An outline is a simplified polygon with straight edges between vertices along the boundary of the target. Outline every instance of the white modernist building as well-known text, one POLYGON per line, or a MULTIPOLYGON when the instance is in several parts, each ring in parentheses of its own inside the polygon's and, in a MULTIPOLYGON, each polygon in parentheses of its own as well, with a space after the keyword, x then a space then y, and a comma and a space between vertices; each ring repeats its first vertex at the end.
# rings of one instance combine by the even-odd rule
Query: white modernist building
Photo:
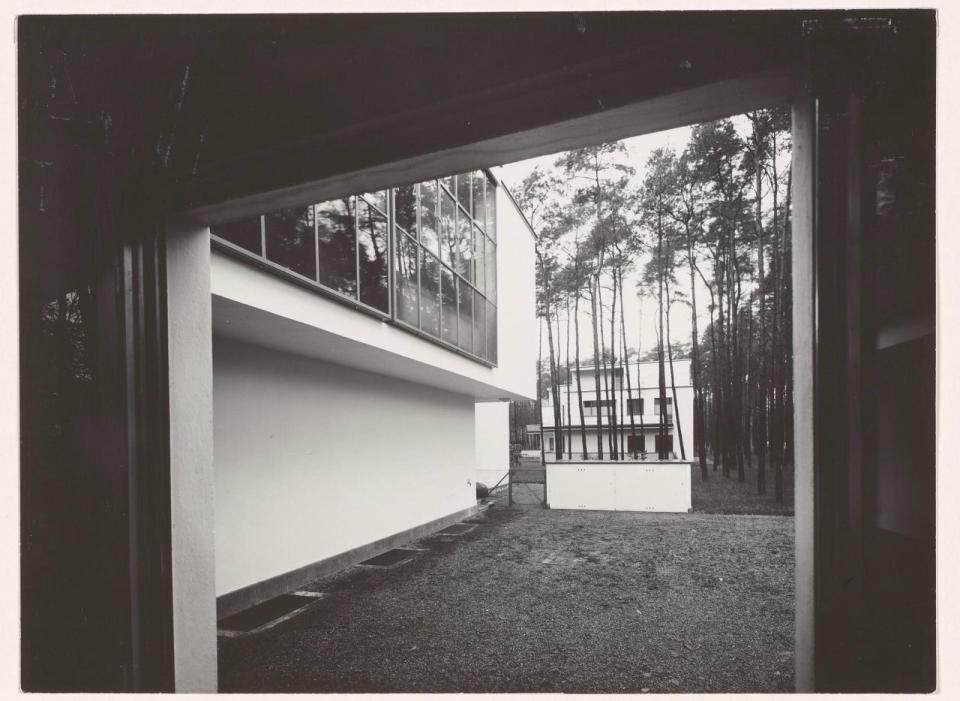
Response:
POLYGON ((535 397, 534 253, 532 232, 507 191, 490 172, 477 171, 365 193, 344 192, 325 202, 266 212, 213 226, 208 234, 213 340, 212 364, 215 588, 220 618, 470 515, 476 510, 476 472, 507 459, 507 400, 535 397), (504 435, 502 455, 475 435, 504 435))
MULTIPOLYGON (((615 443, 619 455, 634 458, 657 457, 661 414, 658 363, 633 361, 606 367, 580 366, 579 395, 576 376, 567 384, 560 384, 558 397, 549 391, 542 404, 542 429, 545 451, 549 460, 556 453, 556 439, 554 401, 559 401, 561 417, 560 434, 564 455, 570 454, 573 459, 581 459, 583 451, 581 426, 585 426, 588 458, 598 457, 597 434, 600 430, 604 456, 609 458, 610 432, 615 419, 615 443), (580 415, 580 396, 583 402, 583 421, 580 415)), ((666 449, 673 457, 689 459, 693 458, 693 392, 690 359, 674 359, 672 377, 669 363, 665 361, 667 435, 666 449)))

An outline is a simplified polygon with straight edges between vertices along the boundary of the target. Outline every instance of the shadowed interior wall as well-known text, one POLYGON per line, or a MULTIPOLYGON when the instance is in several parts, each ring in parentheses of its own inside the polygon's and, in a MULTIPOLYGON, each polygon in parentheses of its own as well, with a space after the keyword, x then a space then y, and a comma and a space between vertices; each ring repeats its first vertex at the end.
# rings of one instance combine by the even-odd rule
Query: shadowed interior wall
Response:
POLYGON ((473 398, 214 336, 214 412, 216 592, 218 596, 474 505, 474 405, 473 398))

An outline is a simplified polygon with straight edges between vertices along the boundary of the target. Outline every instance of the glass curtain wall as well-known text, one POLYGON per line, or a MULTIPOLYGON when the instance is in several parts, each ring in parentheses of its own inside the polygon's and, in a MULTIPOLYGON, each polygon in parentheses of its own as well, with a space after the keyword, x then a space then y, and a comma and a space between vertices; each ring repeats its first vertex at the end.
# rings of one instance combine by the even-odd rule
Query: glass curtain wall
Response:
POLYGON ((496 185, 482 170, 273 212, 211 228, 214 241, 238 255, 267 263, 267 268, 289 275, 396 323, 400 327, 416 331, 467 354, 495 364, 497 360, 496 263, 496 185))

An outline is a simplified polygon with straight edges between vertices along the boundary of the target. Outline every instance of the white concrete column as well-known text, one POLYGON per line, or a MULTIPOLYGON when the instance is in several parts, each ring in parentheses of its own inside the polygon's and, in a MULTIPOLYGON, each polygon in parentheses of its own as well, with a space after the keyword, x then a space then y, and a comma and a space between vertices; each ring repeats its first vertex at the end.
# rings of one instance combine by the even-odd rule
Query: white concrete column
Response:
POLYGON ((203 693, 217 691, 217 659, 214 530, 213 406, 212 399, 212 325, 210 279, 210 245, 209 228, 181 221, 168 222, 167 241, 167 278, 172 548, 172 582, 175 691, 180 692, 203 693))

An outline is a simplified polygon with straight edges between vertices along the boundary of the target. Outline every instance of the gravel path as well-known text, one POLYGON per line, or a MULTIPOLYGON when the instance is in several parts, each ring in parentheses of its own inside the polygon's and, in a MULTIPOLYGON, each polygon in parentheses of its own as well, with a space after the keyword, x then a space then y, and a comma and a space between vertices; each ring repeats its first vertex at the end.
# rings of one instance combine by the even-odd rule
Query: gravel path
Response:
POLYGON ((220 641, 220 687, 221 691, 404 692, 772 692, 793 690, 793 521, 792 517, 696 514, 672 515, 492 508, 478 519, 478 528, 458 538, 430 537, 413 546, 430 548, 412 561, 389 571, 355 567, 305 588, 329 594, 304 613, 263 633, 220 641))

